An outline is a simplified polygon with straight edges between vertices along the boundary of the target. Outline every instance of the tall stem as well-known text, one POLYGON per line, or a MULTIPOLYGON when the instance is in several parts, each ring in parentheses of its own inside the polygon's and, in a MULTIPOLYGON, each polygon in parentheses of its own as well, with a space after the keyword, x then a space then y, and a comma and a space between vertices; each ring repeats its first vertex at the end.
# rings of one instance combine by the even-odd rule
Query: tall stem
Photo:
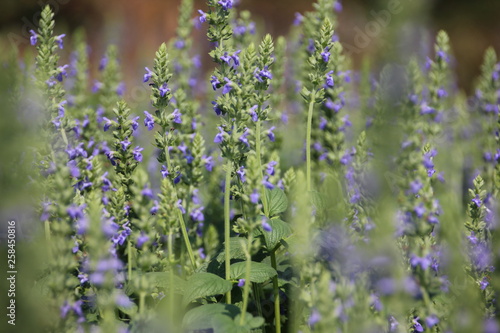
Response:
POLYGON ((128 281, 131 281, 132 279, 132 248, 130 238, 127 242, 127 258, 128 264, 127 262, 128 270, 128 281))
POLYGON ((170 230, 168 236, 168 252, 170 268, 169 273, 169 308, 168 310, 170 315, 170 319, 174 318, 173 312, 174 314, 174 305, 175 301, 174 296, 174 271, 175 259, 173 251, 173 234, 172 230, 170 230))
POLYGON ((250 229, 247 241, 246 261, 245 274, 245 281, 243 295, 243 302, 242 313, 240 319, 240 325, 243 326, 245 321, 245 317, 248 305, 249 291, 251 282, 250 282, 251 260, 251 252, 250 254, 253 239, 252 232, 250 229))
MULTIPOLYGON (((259 169, 262 177, 262 172, 261 151, 261 123, 260 118, 256 123, 256 151, 258 166, 259 169)), ((262 192, 261 194, 264 211, 265 216, 268 217, 269 213, 269 207, 265 190, 265 187, 262 187, 262 192)))
MULTIPOLYGON (((225 254, 225 276, 226 280, 230 281, 230 258, 231 260, 230 251, 230 190, 232 170, 232 160, 228 159, 226 167, 225 187, 224 198, 224 219, 225 217, 224 226, 225 254)), ((226 295, 226 300, 227 304, 231 304, 231 291, 228 291, 226 295)))
MULTIPOLYGON (((281 333, 281 324, 280 303, 279 289, 278 280, 278 276, 274 276, 273 279, 273 288, 275 303, 274 301, 275 321, 275 332, 277 333, 281 333)), ((277 270, 277 265, 275 252, 274 249, 271 253, 271 264, 274 269, 277 270)))
MULTIPOLYGON (((196 270, 196 263, 187 231, 187 230, 183 215, 179 208, 178 210, 177 208, 177 215, 181 229, 181 231, 189 257, 194 271, 195 268, 196 270)), ((169 171, 172 171, 170 158, 168 148, 168 143, 164 150, 165 156, 167 163, 167 167, 169 171)), ((175 186, 173 188, 174 192, 174 196, 176 201, 178 200, 177 192, 175 186)))
POLYGON ((312 187, 311 178, 311 140, 312 120, 316 93, 314 89, 311 93, 307 121, 306 146, 306 172, 307 192, 311 191, 312 187))

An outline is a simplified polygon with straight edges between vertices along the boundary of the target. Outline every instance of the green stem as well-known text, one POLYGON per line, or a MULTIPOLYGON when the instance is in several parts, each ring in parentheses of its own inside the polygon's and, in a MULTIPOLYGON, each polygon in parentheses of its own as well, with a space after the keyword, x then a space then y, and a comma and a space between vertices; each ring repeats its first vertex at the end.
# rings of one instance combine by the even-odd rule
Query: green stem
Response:
MULTIPOLYGON (((192 248, 187 231, 187 230, 183 215, 179 208, 178 210, 177 208, 177 215, 181 229, 181 233, 182 233, 185 244, 193 269, 194 271, 196 268, 196 263, 192 248)), ((167 167, 170 173, 171 170, 172 172, 171 163, 171 162, 168 150, 168 143, 164 149, 165 156, 167 163, 167 167)), ((174 197, 177 202, 178 198, 177 192, 175 186, 173 186, 174 192, 174 197)))
POLYGON ((251 283, 250 281, 251 261, 251 255, 250 253, 252 245, 253 237, 252 232, 250 229, 247 241, 246 259, 245 276, 245 281, 243 295, 243 302, 242 313, 240 319, 240 325, 243 326, 245 321, 245 317, 248 305, 249 292, 251 283))
MULTIPOLYGON (((262 169, 261 154, 261 122, 259 119, 256 123, 256 151, 258 166, 262 179, 263 177, 262 169)), ((269 205, 267 199, 265 188, 265 187, 262 186, 262 192, 261 194, 263 205, 265 217, 269 217, 269 205)))
MULTIPOLYGON (((232 161, 228 158, 226 169, 225 185, 224 200, 224 229, 225 251, 225 276, 226 280, 230 281, 230 244, 230 190, 232 170, 232 161)), ((231 304, 231 291, 228 291, 226 295, 226 300, 227 304, 231 304)))
POLYGON ((127 244, 127 248, 128 272, 128 281, 131 281, 132 279, 132 255, 131 251, 132 251, 131 241, 129 239, 127 244))
POLYGON ((68 146, 68 141, 65 131, 65 130, 61 125, 60 131, 61 129, 61 134, 66 147, 68 146))
POLYGON ((145 307, 145 299, 146 293, 143 291, 141 291, 139 295, 139 313, 142 314, 144 313, 145 307))
MULTIPOLYGON (((275 309, 274 307, 275 313, 275 332, 277 333, 281 333, 281 324, 280 303, 279 289, 278 280, 278 276, 274 276, 273 279, 273 289, 275 301, 274 303, 275 309)), ((274 269, 277 270, 277 265, 275 251, 271 251, 271 264, 274 269)))
POLYGON ((316 93, 314 89, 311 93, 310 98, 307 121, 306 146, 306 172, 307 192, 311 191, 312 187, 311 180, 311 142, 312 120, 316 93))
POLYGON ((168 236, 168 241, 169 239, 168 245, 170 270, 169 271, 169 283, 170 281, 169 290, 169 309, 168 309, 170 316, 171 314, 171 319, 173 319, 174 305, 175 302, 173 289, 174 283, 174 269, 175 259, 173 251, 173 234, 172 230, 170 230, 168 236))

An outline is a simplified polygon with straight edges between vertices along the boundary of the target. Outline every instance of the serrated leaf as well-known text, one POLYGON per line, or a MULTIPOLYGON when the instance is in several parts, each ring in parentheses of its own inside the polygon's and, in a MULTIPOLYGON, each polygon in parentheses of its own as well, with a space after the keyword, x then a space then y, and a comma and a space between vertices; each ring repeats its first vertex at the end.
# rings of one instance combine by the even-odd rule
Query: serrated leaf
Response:
POLYGON ((214 274, 208 273, 194 273, 187 281, 183 299, 183 305, 186 305, 195 300, 199 298, 221 294, 224 294, 232 289, 232 283, 214 274))
POLYGON ((264 231, 263 232, 267 249, 272 251, 280 241, 280 240, 284 239, 288 237, 292 234, 292 230, 291 226, 287 223, 279 219, 271 219, 266 222, 271 226, 272 230, 270 232, 264 231))
POLYGON ((240 309, 237 306, 228 304, 222 304, 208 304, 197 307, 187 312, 183 319, 183 327, 188 333, 192 330, 205 330, 214 329, 214 325, 212 325, 212 320, 215 316, 220 315, 225 316, 230 318, 234 318, 240 313, 240 309))
POLYGON ((313 205, 316 209, 318 211, 323 211, 325 207, 323 196, 317 191, 309 191, 310 195, 311 201, 313 205))
MULTIPOLYGON (((277 274, 276 270, 270 266, 264 263, 255 262, 251 261, 250 272, 250 281, 257 283, 262 283, 268 280, 277 274)), ((230 274, 232 279, 241 279, 245 278, 246 270, 246 262, 238 262, 230 266, 230 274)))
POLYGON ((271 217, 283 212, 287 209, 288 205, 288 200, 284 192, 284 191, 279 188, 275 187, 273 190, 266 189, 266 193, 267 199, 269 206, 269 217, 271 217))

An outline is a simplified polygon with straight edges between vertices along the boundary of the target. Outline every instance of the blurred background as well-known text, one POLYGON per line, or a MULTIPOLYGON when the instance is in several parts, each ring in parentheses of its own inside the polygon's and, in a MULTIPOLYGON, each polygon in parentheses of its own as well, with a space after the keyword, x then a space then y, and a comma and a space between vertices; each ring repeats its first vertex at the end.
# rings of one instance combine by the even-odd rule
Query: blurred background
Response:
MULTIPOLYGON (((455 67, 459 86, 469 93, 474 79, 478 73, 485 49, 490 46, 500 50, 500 0, 417 0, 343 0, 337 32, 341 41, 353 58, 355 67, 360 67, 363 58, 368 56, 375 67, 383 63, 406 61, 409 54, 415 52, 428 52, 436 31, 444 28, 450 35, 454 54, 457 60, 455 67)), ((159 44, 173 36, 177 21, 179 0, 0 0, 0 45, 2 52, 16 45, 22 50, 29 45, 29 31, 38 21, 41 6, 47 3, 52 5, 56 13, 56 24, 58 33, 70 33, 81 26, 86 30, 91 48, 91 61, 96 67, 109 42, 117 44, 121 51, 121 58, 127 82, 140 80, 144 66, 150 63, 159 44)), ((312 9, 313 0, 241 0, 241 9, 249 9, 260 30, 271 33, 274 37, 287 34, 297 13, 312 9)), ((201 54, 209 47, 205 37, 205 26, 196 32, 197 45, 201 54)), ((205 0, 196 0, 195 9, 206 9, 205 0)), ((209 64, 209 58, 204 58, 205 69, 209 64)))

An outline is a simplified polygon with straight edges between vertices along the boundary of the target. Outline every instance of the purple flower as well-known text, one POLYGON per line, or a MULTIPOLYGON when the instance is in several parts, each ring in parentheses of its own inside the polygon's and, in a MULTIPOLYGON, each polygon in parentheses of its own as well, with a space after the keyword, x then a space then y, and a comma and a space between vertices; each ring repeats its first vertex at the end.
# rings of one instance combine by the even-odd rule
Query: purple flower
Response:
POLYGON ((129 299, 130 298, 121 292, 117 294, 115 298, 115 302, 117 306, 125 308, 130 308, 135 304, 129 299))
POLYGON ((417 216, 417 217, 422 218, 426 211, 426 210, 423 203, 420 203, 419 205, 414 208, 414 211, 417 216))
POLYGON ((431 261, 428 257, 429 256, 423 257, 419 257, 415 255, 412 255, 410 259, 410 265, 415 268, 419 266, 423 269, 421 270, 427 270, 430 266, 432 262, 431 261))
POLYGON ((141 192, 141 195, 150 199, 153 199, 154 194, 153 193, 153 192, 149 187, 145 186, 141 192))
POLYGON ((148 130, 149 131, 153 129, 155 124, 153 116, 147 111, 144 111, 144 113, 146 117, 144 120, 144 125, 147 126, 148 130))
POLYGON ((158 212, 159 208, 159 204, 155 199, 153 207, 150 209, 150 213, 151 215, 155 215, 158 212))
POLYGON ((104 130, 105 131, 109 130, 109 129, 112 125, 113 124, 111 120, 105 117, 103 117, 101 118, 105 121, 104 130))
POLYGON ((214 164, 212 156, 208 156, 204 155, 202 156, 202 160, 205 164, 205 167, 207 171, 211 172, 213 169, 214 164))
POLYGON ((137 121, 141 117, 138 116, 134 117, 131 121, 131 126, 134 132, 135 131, 138 129, 139 125, 137 121))
POLYGON ((170 93, 170 88, 168 88, 167 83, 165 83, 160 87, 159 88, 160 96, 162 97, 166 97, 165 96, 169 91, 170 93))
POLYGON ((236 66, 237 68, 240 64, 240 60, 238 55, 241 53, 241 50, 236 50, 238 51, 235 51, 231 57, 233 60, 235 68, 236 66))
POLYGON ((250 147, 250 145, 247 138, 249 134, 249 129, 247 128, 246 127, 243 133, 239 138, 239 141, 243 143, 248 147, 250 147))
POLYGON ((236 172, 236 173, 238 176, 241 182, 244 183, 246 182, 246 179, 244 166, 241 166, 236 172))
POLYGON ((438 60, 439 59, 441 59, 448 63, 450 62, 450 59, 448 54, 442 50, 439 50, 437 53, 438 60))
POLYGON ((268 163, 266 169, 266 173, 270 176, 274 175, 275 174, 275 170, 274 167, 279 163, 275 161, 272 161, 268 163))
POLYGON ((230 62, 232 58, 231 57, 226 51, 223 55, 219 58, 227 64, 230 65, 230 62))
POLYGON ((177 204, 176 204, 178 209, 183 213, 181 214, 185 214, 186 212, 185 208, 182 205, 182 201, 180 198, 177 202, 177 204))
POLYGON ((419 317, 417 317, 412 320, 413 322, 413 327, 416 332, 424 332, 424 330, 422 326, 418 321, 419 319, 419 317))
POLYGON ((182 122, 181 115, 182 115, 179 110, 180 109, 175 109, 173 113, 171 114, 173 117, 173 121, 174 123, 181 124, 182 122))
POLYGON ((293 24, 293 25, 297 26, 299 25, 303 22, 304 18, 305 17, 301 14, 297 12, 295 14, 295 18, 293 24))
POLYGON ((448 96, 448 94, 446 90, 442 87, 440 87, 437 91, 437 97, 439 98, 443 98, 448 96))
POLYGON ((37 43, 37 38, 38 36, 34 30, 31 30, 29 31, 31 35, 30 38, 30 42, 32 46, 36 45, 37 43))
POLYGON ((126 151, 127 149, 131 144, 131 142, 127 139, 129 138, 124 139, 126 140, 120 141, 121 146, 123 151, 126 151))
POLYGON ((328 75, 327 73, 326 80, 326 85, 329 87, 334 87, 334 81, 333 77, 330 72, 328 75))
POLYGON ((148 82, 151 78, 153 74, 153 72, 147 67, 145 67, 146 73, 143 78, 143 82, 148 82))
POLYGON ((275 133, 274 135, 273 131, 275 128, 275 126, 273 126, 267 131, 267 135, 270 141, 274 142, 275 140, 275 133))
POLYGON ((330 57, 330 53, 326 48, 321 54, 323 60, 326 64, 329 61, 330 57))
POLYGON ((430 328, 436 325, 440 322, 439 318, 434 314, 429 316, 425 319, 426 326, 429 328, 430 328))
POLYGON ((100 71, 105 70, 103 69, 107 66, 109 59, 105 54, 101 59, 99 65, 98 70, 100 71))
POLYGON ((214 104, 213 108, 216 114, 216 115, 220 116, 222 113, 222 109, 220 109, 220 108, 216 102, 212 101, 213 106, 214 104))
POLYGON ((233 89, 232 85, 232 81, 231 81, 226 77, 225 79, 226 83, 223 88, 222 93, 224 95, 228 93, 233 89))
POLYGON ((170 174, 166 166, 164 165, 162 165, 161 172, 163 178, 165 178, 170 174))
POLYGON ((174 45, 177 49, 181 49, 185 47, 185 41, 181 39, 179 39, 175 41, 174 45))
POLYGON ((75 160, 70 160, 67 164, 68 168, 69 166, 71 176, 75 178, 78 178, 80 175, 80 170, 77 165, 77 161, 75 160))
POLYGON ((267 82, 267 80, 271 80, 273 76, 272 75, 269 71, 267 66, 265 66, 264 69, 263 69, 259 71, 258 72, 255 77, 256 77, 259 82, 267 82))
POLYGON ((312 327, 320 321, 322 317, 321 316, 321 315, 317 309, 313 309, 313 310, 308 320, 308 325, 312 327))
POLYGON ((343 9, 343 7, 340 0, 337 0, 334 5, 334 10, 337 12, 341 12, 343 9))
POLYGON ((60 34, 62 35, 55 36, 55 41, 58 45, 60 49, 64 49, 62 48, 64 47, 62 37, 63 39, 66 35, 64 34, 60 34))
POLYGON ((212 87, 214 91, 218 88, 221 83, 216 76, 211 76, 210 82, 211 82, 212 87))
POLYGON ((74 204, 72 204, 72 205, 68 207, 66 211, 69 216, 73 219, 77 219, 85 217, 84 216, 83 209, 84 209, 86 205, 78 206, 77 206, 74 204))
POLYGON ((415 180, 410 183, 410 189, 413 194, 417 194, 423 187, 423 185, 419 180, 415 180))
POLYGON ((258 120, 258 115, 256 111, 255 111, 258 107, 258 105, 255 105, 251 107, 250 112, 249 111, 252 121, 257 122, 258 120))
POLYGON ((482 200, 479 197, 479 195, 476 195, 475 198, 474 197, 471 201, 479 208, 480 208, 482 204, 482 200))
POLYGON ((420 107, 420 114, 422 115, 429 114, 433 114, 437 111, 435 109, 429 106, 426 102, 422 102, 421 106, 420 107))
POLYGON ((70 66, 66 64, 67 65, 61 66, 60 65, 57 69, 57 75, 56 73, 55 77, 59 82, 61 82, 63 81, 63 77, 67 77, 67 71, 66 69, 70 66))
POLYGON ((259 195, 257 191, 257 190, 253 189, 255 190, 250 195, 250 201, 254 204, 258 204, 259 199, 259 195))
POLYGON ((207 18, 207 13, 203 12, 202 10, 198 10, 199 15, 200 13, 199 20, 201 23, 206 22, 207 18))
POLYGON ((204 216, 203 212, 204 208, 202 205, 201 207, 195 208, 190 214, 190 215, 193 220, 193 221, 202 222, 204 221, 204 216))
POLYGON ((265 230, 266 232, 270 232, 272 231, 272 227, 267 223, 267 219, 264 217, 261 224, 264 231, 265 230))
POLYGON ((217 3, 221 5, 223 9, 227 11, 227 10, 232 8, 233 4, 233 0, 219 0, 221 1, 217 1, 219 2, 217 3))
POLYGON ((224 140, 224 133, 225 133, 222 127, 218 126, 217 128, 219 131, 218 135, 217 133, 214 139, 214 143, 222 143, 224 140))
POLYGON ((483 277, 483 279, 479 282, 481 290, 485 290, 488 287, 489 283, 488 279, 485 275, 485 277, 483 277))
POLYGON ((239 279, 238 284, 237 283, 238 287, 244 287, 245 283, 245 279, 239 279))

